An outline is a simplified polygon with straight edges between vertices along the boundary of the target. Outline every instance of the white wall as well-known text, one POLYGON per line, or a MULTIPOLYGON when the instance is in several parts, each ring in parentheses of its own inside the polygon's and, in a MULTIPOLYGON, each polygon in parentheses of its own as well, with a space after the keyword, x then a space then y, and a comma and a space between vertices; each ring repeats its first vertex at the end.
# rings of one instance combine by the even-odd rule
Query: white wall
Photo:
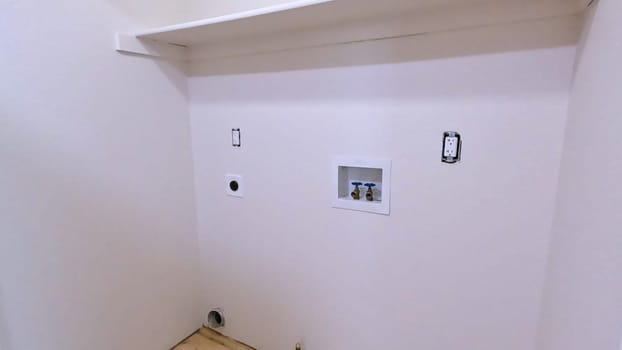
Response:
MULTIPOLYGON (((566 113, 575 49, 570 47, 425 60, 415 62, 269 72, 248 68, 249 74, 202 76, 210 68, 196 62, 190 82, 191 110, 199 234, 205 291, 203 299, 207 306, 223 306, 228 321, 225 332, 262 349, 285 350, 302 338, 307 349, 422 349, 517 350, 534 349, 566 113), (391 216, 384 216, 330 208, 330 166, 333 155, 348 154, 390 158, 393 162, 391 216), (440 163, 442 131, 459 130, 464 138, 463 163, 453 166, 440 163), (224 176, 229 172, 245 175, 245 199, 225 197, 224 176), (231 148, 232 127, 242 128, 242 149, 231 148)), ((417 42, 400 40, 372 44, 394 53, 417 47, 417 42)), ((284 60, 281 56, 264 56, 246 59, 249 66, 255 59, 263 62, 284 60)), ((311 49, 295 57, 321 57, 311 49)))
POLYGON ((208 17, 224 15, 237 12, 252 10, 258 8, 276 5, 291 2, 293 0, 238 0, 216 1, 192 0, 187 0, 189 11, 186 16, 189 19, 193 20, 208 17))
POLYGON ((139 29, 179 23, 238 12, 251 10, 257 8, 290 2, 293 0, 238 0, 216 1, 194 0, 107 0, 111 5, 117 8, 132 19, 133 26, 139 29))
POLYGON ((193 202, 191 151, 185 76, 168 64, 152 60, 120 55, 113 51, 114 33, 132 28, 135 22, 108 1, 21 1, 2 1, 0 11, 0 189, 0 350, 166 349, 200 326, 196 273, 198 257, 193 202))
POLYGON ((251 10, 257 8, 290 2, 293 0, 238 0, 216 1, 194 0, 108 0, 109 5, 114 7, 132 20, 133 29, 141 29, 190 21, 204 18, 224 15, 232 13, 251 10))
POLYGON ((622 332, 622 217, 620 212, 622 167, 622 142, 619 135, 622 130, 622 104, 619 97, 622 87, 622 23, 619 18, 622 13, 622 2, 615 0, 601 0, 596 7, 591 25, 587 26, 579 65, 572 92, 565 146, 553 235, 546 301, 543 312, 540 342, 540 350, 619 349, 622 332))
POLYGON ((167 0, 107 0, 106 2, 132 20, 132 25, 139 29, 144 29, 147 27, 154 27, 187 21, 191 18, 191 14, 196 8, 196 4, 197 0, 177 0, 173 1, 167 0))

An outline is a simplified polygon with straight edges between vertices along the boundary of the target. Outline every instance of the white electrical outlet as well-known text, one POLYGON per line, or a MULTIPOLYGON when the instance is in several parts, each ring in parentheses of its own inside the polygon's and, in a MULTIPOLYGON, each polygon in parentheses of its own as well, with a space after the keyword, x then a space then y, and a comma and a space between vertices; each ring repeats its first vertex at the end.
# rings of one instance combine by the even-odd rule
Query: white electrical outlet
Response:
POLYGON ((458 147, 458 138, 454 136, 455 137, 446 137, 445 140, 445 144, 444 153, 445 157, 450 157, 455 158, 457 157, 458 147))
POLYGON ((449 132, 445 132, 443 136, 442 162, 447 163, 455 163, 459 161, 461 157, 461 138, 460 134, 456 132, 451 131, 449 132))

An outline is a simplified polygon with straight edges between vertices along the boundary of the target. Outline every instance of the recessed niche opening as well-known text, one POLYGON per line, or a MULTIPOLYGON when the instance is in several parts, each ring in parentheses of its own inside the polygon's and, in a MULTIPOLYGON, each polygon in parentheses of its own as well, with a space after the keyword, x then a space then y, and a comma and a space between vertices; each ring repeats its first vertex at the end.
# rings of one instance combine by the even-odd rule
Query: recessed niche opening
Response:
POLYGON ((338 196, 340 199, 353 200, 362 200, 373 203, 379 204, 382 200, 382 168, 376 168, 353 167, 345 166, 339 166, 338 172, 339 180, 338 196))
POLYGON ((332 207, 339 208, 370 212, 388 215, 390 208, 389 204, 390 196, 390 169, 391 162, 388 160, 384 160, 356 157, 352 158, 346 157, 336 157, 333 163, 333 179, 334 183, 332 207))

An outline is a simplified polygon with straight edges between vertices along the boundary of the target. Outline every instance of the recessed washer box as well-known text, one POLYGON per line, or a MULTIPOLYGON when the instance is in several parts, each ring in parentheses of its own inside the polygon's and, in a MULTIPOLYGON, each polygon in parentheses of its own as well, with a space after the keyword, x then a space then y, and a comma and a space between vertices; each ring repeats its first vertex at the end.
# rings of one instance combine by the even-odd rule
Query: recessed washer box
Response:
POLYGON ((333 159, 332 168, 332 177, 333 181, 331 193, 331 199, 332 207, 337 208, 361 211, 389 215, 390 211, 391 177, 391 160, 365 157, 358 157, 338 156, 333 159), (355 199, 352 194, 355 189, 354 183, 359 183, 360 199, 355 199), (371 187, 373 195, 373 201, 368 200, 366 195, 369 188, 366 184, 373 184, 376 186, 371 187))

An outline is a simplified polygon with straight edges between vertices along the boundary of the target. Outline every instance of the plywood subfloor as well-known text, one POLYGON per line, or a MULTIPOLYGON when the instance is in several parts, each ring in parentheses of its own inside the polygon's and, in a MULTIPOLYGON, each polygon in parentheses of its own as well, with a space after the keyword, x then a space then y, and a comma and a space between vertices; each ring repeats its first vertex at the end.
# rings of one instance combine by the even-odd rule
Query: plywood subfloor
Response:
POLYGON ((239 342, 238 342, 215 331, 208 328, 202 328, 181 343, 172 350, 257 350, 247 345, 239 342))

